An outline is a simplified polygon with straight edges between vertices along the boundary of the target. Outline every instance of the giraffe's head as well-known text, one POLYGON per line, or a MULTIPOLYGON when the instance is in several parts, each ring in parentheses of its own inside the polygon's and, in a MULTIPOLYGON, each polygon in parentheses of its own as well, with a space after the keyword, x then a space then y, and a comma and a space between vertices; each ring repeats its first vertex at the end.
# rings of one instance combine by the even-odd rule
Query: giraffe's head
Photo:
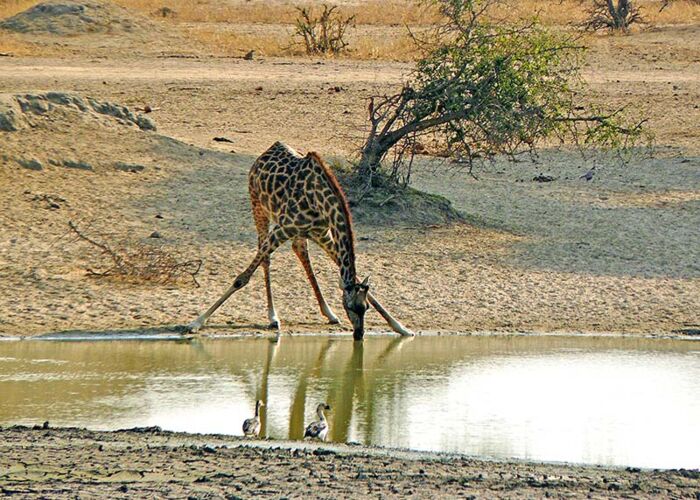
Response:
POLYGON ((344 287, 343 300, 343 305, 349 319, 353 326, 353 336, 355 340, 361 340, 364 335, 364 319, 365 313, 368 307, 367 300, 367 296, 369 289, 369 276, 361 283, 357 283, 344 287))

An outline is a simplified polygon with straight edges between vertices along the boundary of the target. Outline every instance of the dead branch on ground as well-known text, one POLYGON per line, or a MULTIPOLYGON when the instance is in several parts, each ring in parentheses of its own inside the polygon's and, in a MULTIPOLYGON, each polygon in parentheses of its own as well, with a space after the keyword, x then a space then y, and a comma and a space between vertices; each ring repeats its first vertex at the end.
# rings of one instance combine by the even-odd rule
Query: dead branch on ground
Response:
POLYGON ((99 251, 99 257, 108 263, 101 265, 100 269, 85 269, 89 275, 97 277, 112 277, 129 281, 164 284, 177 282, 189 275, 196 287, 200 286, 196 278, 203 264, 202 259, 181 260, 176 256, 166 250, 139 242, 130 241, 124 242, 110 242, 103 236, 89 236, 72 221, 68 221, 68 225, 71 233, 75 235, 78 239, 91 245, 99 251))

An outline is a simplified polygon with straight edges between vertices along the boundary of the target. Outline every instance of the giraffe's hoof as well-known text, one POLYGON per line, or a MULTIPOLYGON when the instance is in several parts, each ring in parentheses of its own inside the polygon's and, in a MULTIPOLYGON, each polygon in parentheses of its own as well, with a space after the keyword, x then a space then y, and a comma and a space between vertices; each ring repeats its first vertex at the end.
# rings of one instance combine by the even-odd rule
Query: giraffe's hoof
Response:
POLYGON ((276 330, 279 331, 280 329, 280 325, 279 321, 273 321, 268 325, 268 329, 272 330, 276 330))
POLYGON ((329 318, 328 323, 331 325, 337 325, 341 323, 339 319, 336 317, 331 317, 333 318, 329 318))
POLYGON ((194 334, 198 333, 201 328, 202 325, 196 321, 189 324, 190 325, 183 326, 180 332, 180 333, 185 334, 194 334))

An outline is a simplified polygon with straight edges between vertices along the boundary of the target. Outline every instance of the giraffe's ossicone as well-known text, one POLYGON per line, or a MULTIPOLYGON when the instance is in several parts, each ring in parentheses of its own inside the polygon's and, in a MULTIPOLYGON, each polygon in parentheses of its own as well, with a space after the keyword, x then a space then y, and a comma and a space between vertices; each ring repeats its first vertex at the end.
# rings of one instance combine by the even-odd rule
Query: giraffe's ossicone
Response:
POLYGON ((362 339, 364 334, 364 317, 369 303, 380 313, 394 330, 403 335, 413 335, 388 313, 370 293, 368 279, 359 282, 356 274, 352 218, 345 195, 335 176, 318 154, 311 152, 304 156, 281 142, 276 142, 255 161, 249 173, 249 188, 253 214, 258 234, 258 252, 248 268, 236 277, 232 286, 203 314, 186 328, 191 332, 199 331, 212 313, 235 292, 246 285, 257 268, 263 266, 266 287, 270 327, 279 330, 280 323, 275 309, 270 278, 270 255, 282 244, 289 240, 305 271, 319 304, 322 314, 332 323, 340 322, 326 302, 320 289, 310 262, 307 244, 308 239, 319 245, 339 267, 344 309, 353 327, 353 335, 356 340, 362 339))

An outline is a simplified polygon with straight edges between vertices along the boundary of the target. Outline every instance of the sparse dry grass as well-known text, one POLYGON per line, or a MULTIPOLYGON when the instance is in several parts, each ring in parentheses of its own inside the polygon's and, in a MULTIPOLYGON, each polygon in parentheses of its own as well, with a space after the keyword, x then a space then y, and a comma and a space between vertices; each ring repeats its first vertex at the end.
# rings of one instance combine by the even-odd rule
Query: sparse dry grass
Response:
MULTIPOLYGON (((158 11, 165 6, 176 13, 163 20, 180 28, 206 51, 217 55, 240 56, 253 49, 266 56, 295 56, 305 54, 292 40, 292 26, 298 14, 294 5, 316 5, 323 2, 304 2, 297 4, 291 2, 222 2, 218 0, 112 0, 117 4, 155 18, 163 19, 158 11)), ((434 9, 418 6, 414 0, 368 0, 361 3, 341 6, 340 11, 344 16, 356 15, 357 29, 349 32, 350 47, 344 58, 371 59, 410 60, 416 53, 403 25, 411 26, 413 30, 432 25, 439 19, 434 9)), ((509 0, 506 5, 495 10, 494 15, 499 19, 513 20, 537 17, 542 23, 552 26, 570 26, 584 21, 589 0, 509 0)), ((661 11, 662 0, 639 0, 645 19, 653 25, 687 24, 700 22, 700 5, 698 0, 676 0, 661 11)), ((0 33, 0 53, 10 53, 14 55, 30 55, 36 51, 31 40, 0 33)), ((8 17, 37 4, 40 0, 0 0, 0 18, 8 17)))
POLYGON ((0 19, 12 16, 18 13, 31 7, 39 2, 39 0, 0 0, 0 19))
MULTIPOLYGON (((214 22, 240 24, 256 23, 267 24, 293 24, 298 15, 296 7, 319 5, 323 2, 297 2, 268 4, 264 3, 247 3, 223 4, 217 0, 203 0, 196 2, 177 0, 113 0, 120 5, 158 16, 157 11, 163 7, 167 7, 176 13, 171 19, 177 22, 214 22)), ((343 6, 337 10, 345 16, 354 15, 358 24, 377 25, 423 25, 433 23, 437 18, 432 10, 418 7, 416 3, 409 0, 370 0, 360 5, 343 6)))
MULTIPOLYGON (((114 0, 117 4, 153 15, 162 7, 168 7, 177 13, 171 20, 178 22, 209 22, 240 24, 252 23, 269 24, 293 24, 297 14, 295 6, 317 5, 323 2, 278 3, 274 4, 256 3, 221 4, 218 0, 201 0, 197 2, 178 0, 114 0)), ((436 22, 438 17, 434 9, 419 6, 413 0, 368 0, 362 4, 341 6, 339 10, 344 16, 355 15, 358 25, 393 26, 425 26, 436 22)), ((590 2, 586 0, 518 0, 506 2, 498 11, 498 16, 510 19, 521 19, 536 16, 546 25, 566 25, 579 22, 585 17, 586 10, 590 2)), ((646 19, 653 24, 686 24, 700 21, 700 6, 697 0, 676 0, 659 13, 663 0, 638 0, 646 19)), ((18 3, 37 3, 24 0, 13 0, 18 3)))
MULTIPOLYGON (((277 24, 293 24, 298 14, 294 6, 317 5, 323 2, 298 2, 280 3, 254 2, 224 3, 217 0, 112 0, 117 4, 159 18, 158 10, 166 6, 176 12, 175 16, 167 18, 176 23, 184 23, 277 24)), ((360 4, 341 6, 342 15, 355 15, 358 25, 398 26, 407 25, 414 26, 429 25, 438 19, 434 9, 419 6, 412 0, 368 0, 360 4)), ((581 21, 590 2, 586 0, 518 0, 506 2, 507 6, 500 9, 499 15, 512 19, 527 18, 537 15, 542 22, 549 25, 564 25, 581 21)), ((638 0, 646 19, 655 24, 684 24, 700 22, 700 6, 698 0, 676 0, 659 13, 663 0, 638 0)), ((0 0, 0 18, 9 17, 36 4, 41 0, 0 0)))
POLYGON ((271 56, 284 56, 301 55, 301 51, 297 51, 290 47, 290 34, 285 32, 267 33, 242 33, 229 30, 224 30, 209 26, 200 27, 195 24, 186 28, 187 36, 192 40, 206 47, 212 54, 224 56, 237 57, 242 56, 250 50, 256 50, 260 55, 271 56))
MULTIPOLYGON (((237 31, 233 29, 221 29, 211 25, 201 26, 192 23, 186 29, 187 36, 193 41, 202 45, 213 54, 232 57, 241 57, 250 50, 254 50, 260 55, 269 56, 306 56, 303 45, 292 42, 292 29, 284 30, 261 29, 254 33, 237 31)), ((363 32, 352 36, 347 51, 341 55, 334 57, 343 59, 386 60, 407 61, 412 59, 415 54, 415 46, 407 34, 403 33, 393 36, 378 37, 374 34, 363 32)))
MULTIPOLYGON (((33 44, 10 34, 4 33, 0 29, 0 55, 25 56, 30 56, 35 55, 40 51, 33 44)), ((42 49, 42 53, 46 54, 46 50, 42 49)))

